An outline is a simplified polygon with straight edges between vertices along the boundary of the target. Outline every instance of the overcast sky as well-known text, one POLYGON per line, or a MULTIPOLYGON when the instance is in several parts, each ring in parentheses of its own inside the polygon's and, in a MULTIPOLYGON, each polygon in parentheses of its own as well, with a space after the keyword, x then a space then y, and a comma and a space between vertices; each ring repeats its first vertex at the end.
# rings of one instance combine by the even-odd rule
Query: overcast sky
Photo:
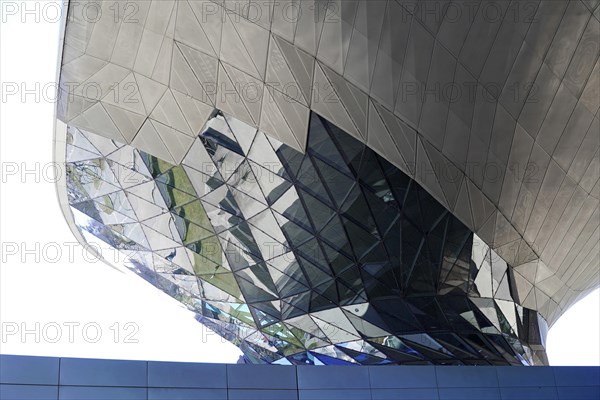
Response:
MULTIPOLYGON (((195 321, 191 314, 167 296, 135 276, 112 269, 102 262, 90 258, 82 247, 78 246, 63 217, 57 201, 53 176, 53 159, 54 93, 60 24, 56 16, 56 3, 29 1, 25 2, 0 0, 2 21, 0 29, 0 73, 3 97, 0 110, 2 185, 0 193, 2 257, 0 272, 0 353, 81 357, 218 362, 235 362, 240 354, 238 349, 195 321), (23 7, 26 2, 29 13, 25 13, 23 7)), ((555 324, 548 337, 548 351, 552 365, 600 365, 599 332, 599 296, 597 291, 571 309, 555 324)))

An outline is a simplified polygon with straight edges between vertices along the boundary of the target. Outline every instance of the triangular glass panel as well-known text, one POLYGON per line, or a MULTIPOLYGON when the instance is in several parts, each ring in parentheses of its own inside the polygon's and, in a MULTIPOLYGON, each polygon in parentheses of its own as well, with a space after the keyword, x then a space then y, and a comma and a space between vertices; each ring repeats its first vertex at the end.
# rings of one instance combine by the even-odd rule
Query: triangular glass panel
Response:
POLYGON ((393 286, 389 279, 386 279, 390 273, 382 269, 382 276, 372 275, 363 268, 361 268, 362 274, 363 286, 366 294, 371 301, 375 301, 382 299, 389 298, 390 294, 401 294, 401 292, 398 288, 393 286))
POLYGON ((315 322, 333 343, 340 343, 360 339, 359 334, 344 314, 339 308, 332 308, 325 310, 311 313, 311 317, 315 322))
POLYGON ((336 346, 342 351, 352 358, 358 363, 362 365, 379 365, 385 363, 384 358, 378 357, 358 351, 340 346, 340 345, 336 346))
POLYGON ((77 164, 67 164, 67 173, 70 178, 67 183, 70 198, 76 201, 81 201, 88 198, 93 198, 101 196, 121 190, 122 190, 118 182, 116 181, 109 182, 94 174, 88 174, 89 171, 86 166, 82 166, 77 164))
POLYGON ((352 250, 349 241, 344 228, 338 215, 334 215, 334 216, 325 227, 321 230, 320 235, 321 238, 337 250, 340 251, 349 256, 353 255, 352 250))
MULTIPOLYGON (((209 251, 206 249, 205 255, 200 252, 195 252, 191 250, 187 251, 195 273, 200 276, 207 275, 211 275, 229 273, 231 272, 229 267, 222 252, 219 243, 214 250, 209 251)), ((204 250, 206 246, 199 250, 204 250)), ((206 240, 203 244, 207 245, 206 240)), ((187 246, 188 250, 189 246, 187 246)))
POLYGON ((316 265, 300 256, 297 258, 300 265, 305 274, 308 281, 314 286, 318 285, 333 279, 333 278, 330 274, 323 271, 322 269, 317 267, 316 265))
POLYGON ((224 148, 241 156, 241 157, 245 157, 245 155, 237 140, 231 131, 229 125, 221 115, 209 120, 207 128, 199 135, 203 140, 208 151, 211 155, 218 151, 218 148, 224 148))
POLYGON ((233 297, 238 300, 242 300, 243 296, 233 273, 224 273, 222 274, 200 275, 198 277, 204 291, 204 297, 210 300, 216 298, 214 289, 211 288, 216 288, 233 297))
MULTIPOLYGON (((135 216, 131 217, 113 209, 106 205, 107 201, 101 203, 97 201, 94 201, 94 205, 96 209, 101 222, 106 225, 117 224, 129 223, 136 222, 135 216)), ((79 204, 75 204, 76 207, 79 204)))
POLYGON ((253 162, 248 163, 251 167, 257 181, 254 183, 259 185, 263 193, 269 204, 272 204, 291 187, 291 182, 285 179, 265 168, 253 162))
POLYGON ((479 326, 466 297, 462 296, 449 296, 444 297, 444 301, 440 301, 439 304, 446 319, 451 326, 453 331, 459 332, 460 331, 469 331, 474 328, 479 329, 479 326))
POLYGON ((368 203, 367 203, 359 186, 354 186, 351 192, 342 206, 341 205, 340 211, 343 215, 351 219, 365 230, 373 234, 377 234, 377 228, 369 207, 368 203))
MULTIPOLYGON (((501 333, 512 336, 515 336, 515 333, 511 324, 505 315, 502 310, 498 305, 498 304, 497 300, 495 303, 496 309, 496 313, 499 323, 501 333)), ((511 311, 509 308, 506 308, 507 314, 511 311)))
POLYGON ((297 176, 299 168, 302 164, 303 159, 307 156, 288 146, 279 142, 278 146, 273 145, 275 139, 268 138, 272 145, 275 150, 278 157, 285 169, 287 175, 293 178, 297 176))
MULTIPOLYGON (((348 360, 345 360, 333 357, 328 355, 320 354, 319 353, 315 351, 311 351, 310 353, 320 360, 323 364, 328 365, 352 365, 356 362, 352 362, 348 360)), ((345 356, 349 358, 346 354, 345 356)))
POLYGON ((261 202, 250 196, 234 188, 230 188, 229 191, 235 200, 235 202, 241 214, 246 219, 252 218, 257 214, 262 212, 268 207, 265 203, 261 202))
MULTIPOLYGON (((433 350, 429 348, 407 340, 403 339, 407 346, 409 346, 427 358, 438 363, 440 360, 453 358, 453 356, 440 351, 440 352, 433 350)), ((406 336, 401 336, 402 339, 406 336)))
POLYGON ((184 165, 183 167, 191 182, 198 197, 201 197, 220 187, 220 186, 224 184, 223 180, 219 179, 221 178, 219 173, 215 171, 214 175, 211 175, 198 171, 195 169, 184 165))
POLYGON ((294 318, 306 318, 311 319, 306 315, 309 311, 311 291, 306 291, 291 296, 286 298, 282 298, 282 318, 286 319, 288 323, 294 318))
POLYGON ((250 150, 250 152, 247 158, 255 165, 259 165, 272 173, 289 180, 289 176, 279 158, 271 146, 267 138, 263 132, 258 132, 250 150))
POLYGON ((382 157, 377 157, 390 190, 389 192, 383 191, 384 190, 377 192, 377 196, 387 204, 398 208, 402 208, 408 186, 414 181, 395 166, 382 157))
POLYGON ((346 162, 343 158, 337 147, 331 138, 324 125, 322 118, 312 112, 310 120, 310 124, 308 138, 308 151, 324 161, 330 163, 335 166, 335 169, 344 173, 348 176, 352 176, 352 175, 346 164, 346 162))
MULTIPOLYGON (((444 348, 441 344, 432 338, 429 334, 425 333, 419 333, 417 334, 408 334, 402 335, 399 337, 408 344, 412 343, 417 345, 426 347, 435 351, 442 353, 447 356, 453 357, 453 354, 449 350, 444 348)), ((416 348, 415 345, 411 347, 416 348)))
POLYGON ((209 139, 202 138, 203 143, 208 153, 211 157, 219 173, 220 173, 224 180, 228 180, 237 169, 240 164, 244 161, 244 157, 236 152, 231 150, 226 147, 221 146, 217 143, 209 139))
POLYGON ((410 220, 416 228, 417 227, 421 231, 426 231, 425 224, 423 221, 421 213, 419 204, 420 200, 418 196, 419 185, 411 184, 408 191, 406 193, 405 200, 402 208, 402 212, 406 219, 410 220))
POLYGON ((216 236, 211 236, 195 242, 184 243, 186 247, 196 254, 203 255, 208 258, 220 260, 221 256, 221 250, 219 238, 216 236))
POLYGON ((140 155, 142 159, 149 171, 152 177, 155 178, 165 173, 169 170, 174 167, 174 165, 158 158, 148 154, 140 150, 140 155))
POLYGON ((335 210, 332 209, 328 206, 313 196, 307 193, 302 190, 298 190, 302 197, 306 211, 309 213, 315 229, 319 231, 327 224, 330 219, 337 214, 335 210))
POLYGON ((391 191, 383 174, 378 160, 379 158, 376 153, 369 149, 364 152, 358 172, 359 181, 371 190, 377 197, 381 198, 391 191))
POLYGON ((296 183, 301 186, 303 190, 311 194, 330 207, 334 207, 329 195, 316 168, 314 166, 309 157, 306 157, 304 160, 296 178, 296 183))
POLYGON ((292 186, 273 204, 271 208, 288 219, 295 222, 305 229, 312 231, 313 229, 302 202, 299 197, 295 187, 292 186))
POLYGON ((231 116, 227 115, 223 115, 228 126, 235 139, 242 149, 243 154, 248 155, 250 149, 253 143, 256 139, 257 129, 231 116))
POLYGON ((276 269, 272 265, 268 264, 269 273, 272 279, 275 284, 280 297, 286 297, 309 290, 308 283, 298 267, 298 271, 288 271, 294 275, 289 275, 276 269), (297 278, 304 283, 300 283, 296 278, 297 278))
POLYGON ((356 259, 360 259, 364 256, 379 243, 378 238, 374 236, 363 228, 346 218, 342 217, 347 234, 348 233, 356 259))
POLYGON ((83 185, 98 181, 103 181, 120 188, 119 182, 106 159, 102 158, 100 159, 95 159, 70 163, 68 164, 74 166, 80 176, 86 176, 87 178, 81 182, 83 185))
POLYGON ((232 271, 237 271, 260 262, 265 261, 258 257, 239 247, 234 244, 238 240, 233 240, 226 237, 220 236, 221 245, 229 266, 231 267, 232 271))
POLYGON ((223 185, 201 198, 203 203, 208 203, 225 211, 230 214, 234 215, 240 218, 243 218, 243 215, 233 194, 226 185, 223 185))
POLYGON ((301 269, 294 253, 290 252, 280 256, 272 259, 267 262, 268 268, 275 270, 300 282, 305 286, 309 286, 308 282, 305 277, 301 269))
POLYGON ((209 230, 198 225, 188 221, 184 219, 177 214, 173 213, 173 215, 178 232, 184 245, 188 246, 186 245, 196 242, 202 241, 202 240, 215 235, 215 233, 213 230, 209 230))
POLYGON ((248 161, 244 160, 228 180, 227 184, 231 187, 235 188, 261 202, 266 205, 267 201, 259 185, 257 184, 258 180, 254 173, 250 164, 248 161))
POLYGON ((499 333, 501 329, 495 305, 493 299, 483 298, 472 298, 468 300, 474 305, 471 308, 481 328, 481 331, 485 333, 499 333))
POLYGON ((442 345, 456 356, 462 358, 477 358, 478 356, 475 350, 471 347, 461 340, 459 336, 453 333, 439 333, 435 334, 431 333, 430 336, 442 345))
POLYGON ((107 225, 113 231, 117 232, 123 236, 132 240, 139 244, 141 246, 149 249, 149 244, 139 223, 129 223, 131 224, 107 225))
POLYGON ((84 227, 88 224, 102 223, 102 219, 100 214, 97 209, 96 203, 90 200, 82 201, 71 205, 70 207, 74 210, 78 211, 75 216, 79 216, 82 220, 77 222, 80 226, 84 227))
POLYGON ((88 151, 81 148, 77 147, 67 144, 66 149, 66 154, 65 159, 69 162, 74 162, 88 160, 95 159, 102 156, 93 152, 88 151))
POLYGON ((485 338, 483 334, 467 334, 463 333, 461 336, 469 345, 476 349, 478 353, 480 358, 489 359, 493 359, 500 355, 497 349, 485 338))
MULTIPOLYGON (((382 266, 388 264, 388 257, 385 246, 380 242, 371 248, 368 252, 364 254, 360 261, 364 266, 372 265, 377 266, 382 266)), ((393 269, 390 269, 390 272, 393 272, 393 269)))
MULTIPOLYGON (((376 327, 380 330, 387 332, 383 335, 388 335, 392 330, 386 323, 377 310, 368 302, 363 302, 365 303, 345 306, 342 309, 352 323, 356 326, 353 318, 357 318, 367 323, 376 327), (349 316, 350 313, 353 317, 349 316)), ((372 335, 373 338, 380 335, 372 335)))
POLYGON ((186 220, 194 223, 208 230, 212 230, 212 225, 206 210, 201 201, 200 200, 196 200, 179 207, 177 207, 172 210, 172 213, 186 220))
POLYGON ((327 346, 332 344, 310 333, 300 329, 290 324, 286 324, 289 330, 305 348, 313 348, 327 346))
POLYGON ((338 170, 330 166, 319 159, 313 158, 313 163, 316 165, 321 177, 322 181, 326 186, 331 196, 338 208, 341 207, 344 201, 352 189, 356 182, 352 179, 343 174, 338 170))
POLYGON ((243 221, 224 232, 220 232, 219 236, 245 252, 251 254, 255 259, 264 260, 261 251, 254 238, 250 227, 246 221, 243 221))
POLYGON ((95 134, 82 129, 78 129, 88 140, 102 155, 107 156, 114 152, 123 146, 124 144, 100 135, 95 134))
POLYGON ((168 208, 171 210, 197 200, 195 196, 189 194, 173 187, 165 184, 161 182, 155 181, 168 208))
POLYGON ((372 346, 376 348, 388 357, 399 364, 406 364, 419 363, 426 358, 415 350, 411 348, 394 336, 387 336, 380 344, 373 341, 368 341, 372 346))
POLYGON ((124 191, 118 191, 103 195, 92 199, 97 203, 128 216, 128 217, 136 221, 137 217, 124 191))
POLYGON ((248 219, 247 220, 251 225, 259 229, 263 232, 266 233, 271 237, 278 241, 279 243, 286 244, 286 240, 271 210, 267 209, 248 219))
MULTIPOLYGON (((325 296, 311 290, 310 297, 310 312, 315 312, 329 309, 338 305, 336 303, 328 297, 325 296)), ((335 287, 333 283, 331 284, 335 287)))
POLYGON ((347 163, 347 165, 351 165, 354 175, 358 170, 363 151, 366 147, 365 144, 361 143, 357 140, 333 124, 330 123, 324 119, 320 119, 327 129, 338 148, 342 153, 347 163))
POLYGON ((339 294, 339 305, 343 306, 362 303, 368 301, 365 290, 361 287, 357 288, 351 287, 341 280, 336 280, 336 284, 337 290, 339 294))
POLYGON ((393 207, 387 205, 370 192, 368 191, 364 191, 365 198, 370 207, 371 213, 374 217, 376 224, 381 236, 384 236, 390 229, 396 220, 400 215, 399 211, 393 207))
POLYGON ((418 204, 420 208, 421 218, 423 224, 422 226, 424 231, 431 231, 437 224, 441 222, 443 217, 447 215, 448 211, 436 200, 428 193, 423 188, 419 187, 418 192, 418 204))
POLYGON ((293 248, 300 246, 301 244, 314 237, 314 235, 290 220, 276 212, 273 212, 274 216, 285 235, 289 245, 293 248))
MULTIPOLYGON (((155 251, 169 249, 181 246, 181 243, 178 242, 171 237, 167 236, 162 233, 150 228, 145 225, 142 225, 145 235, 147 238, 151 250, 155 251)), ((164 257, 171 261, 173 256, 175 256, 174 252, 172 256, 170 254, 164 257)))
POLYGON ((413 308, 408 305, 405 301, 399 298, 389 298, 385 299, 370 300, 373 307, 378 311, 381 318, 390 329, 394 332, 423 332, 424 329, 415 317, 413 308))
POLYGON ((162 209, 167 210, 168 208, 166 203, 160 190, 156 185, 154 181, 140 184, 126 189, 127 193, 135 196, 138 198, 156 205, 162 209))
POLYGON ((275 284, 267 266, 264 262, 256 264, 242 270, 237 271, 237 275, 253 283, 258 287, 270 293, 277 294, 277 288, 275 284))
POLYGON ((185 170, 181 165, 178 165, 166 172, 156 177, 156 181, 160 182, 187 193, 188 194, 195 197, 198 196, 192 184, 189 179, 185 170))
POLYGON ((70 145, 75 146, 79 148, 95 154, 100 157, 102 157, 101 153, 92 144, 88 139, 79 129, 72 126, 68 126, 66 134, 66 142, 70 145))
POLYGON ((336 279, 343 283, 346 286, 356 292, 360 292, 363 290, 362 285, 363 287, 362 278, 358 266, 352 263, 350 266, 341 271, 336 274, 336 279))
POLYGON ((325 256, 318 242, 315 238, 297 247, 296 249, 303 257, 309 260, 327 274, 331 274, 331 269, 325 256))
POLYGON ((248 326, 252 327, 256 327, 251 311, 247 304, 226 303, 222 302, 212 302, 211 306, 221 311, 221 313, 225 314, 238 321, 248 326))
POLYGON ((330 267, 334 274, 340 273, 344 271, 348 268, 355 265, 355 263, 352 259, 338 251, 333 248, 323 241, 320 242, 324 251, 330 267))
POLYGON ((112 161, 108 160, 110 166, 121 187, 125 189, 134 186, 147 182, 151 181, 151 178, 132 169, 121 165, 112 161))
MULTIPOLYGON (((272 302, 257 302, 252 304, 252 308, 259 310, 270 317, 268 321, 270 327, 273 327, 273 323, 279 322, 281 319, 281 311, 274 307, 272 302)), ((262 329, 262 331, 273 336, 278 336, 274 334, 277 328, 272 329, 262 329)), ((267 321, 259 321, 259 326, 265 326, 267 321)))
POLYGON ((266 291, 258 287, 253 283, 246 280, 238 275, 236 275, 236 279, 241 290, 247 303, 250 304, 258 302, 272 301, 278 299, 276 295, 272 293, 266 291))
POLYGON ((331 280, 320 285, 315 286, 312 288, 313 292, 311 298, 311 312, 319 311, 323 309, 327 309, 339 303, 340 301, 336 285, 335 280, 331 280), (319 307, 315 307, 316 303, 321 303, 322 301, 318 299, 316 295, 320 295, 327 299, 328 306, 324 308, 319 307))
POLYGON ((139 151, 133 147, 129 146, 123 146, 123 147, 111 154, 106 157, 108 161, 109 160, 122 166, 145 176, 145 177, 152 178, 152 175, 150 171, 141 156, 139 151))

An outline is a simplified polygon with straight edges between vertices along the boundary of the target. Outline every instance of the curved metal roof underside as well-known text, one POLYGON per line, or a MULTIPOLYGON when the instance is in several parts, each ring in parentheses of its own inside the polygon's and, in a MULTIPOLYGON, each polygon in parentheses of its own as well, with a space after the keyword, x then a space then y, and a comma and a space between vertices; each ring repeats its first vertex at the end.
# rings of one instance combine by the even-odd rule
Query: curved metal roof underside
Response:
POLYGON ((600 9, 598 1, 438 1, 422 3, 396 0, 281 0, 207 1, 142 0, 122 2, 74 2, 70 3, 63 50, 58 115, 63 122, 133 146, 172 163, 180 163, 214 108, 218 108, 302 152, 305 148, 311 109, 359 139, 417 181, 512 266, 524 292, 517 295, 522 306, 538 310, 551 325, 577 299, 598 286, 600 168, 599 147, 600 65, 599 61, 600 9))

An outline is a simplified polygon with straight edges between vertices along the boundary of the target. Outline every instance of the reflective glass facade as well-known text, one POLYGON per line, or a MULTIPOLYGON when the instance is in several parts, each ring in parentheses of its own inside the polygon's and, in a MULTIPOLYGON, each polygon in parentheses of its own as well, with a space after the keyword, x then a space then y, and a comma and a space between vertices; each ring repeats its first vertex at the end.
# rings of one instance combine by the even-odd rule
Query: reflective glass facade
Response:
MULTIPOLYGON (((493 0, 488 2, 371 0, 192 0, 127 0, 125 13, 116 13, 113 2, 93 3, 98 18, 90 18, 78 1, 70 1, 62 14, 63 31, 57 103, 56 160, 64 161, 65 124, 125 144, 176 166, 181 165, 215 108, 305 154, 314 111, 374 151, 417 182, 512 267, 510 278, 516 283, 510 297, 525 308, 536 311, 550 326, 573 304, 600 285, 600 235, 600 135, 600 62, 600 2, 596 0, 518 1, 493 0)), ((331 209, 339 207, 328 186, 314 185, 311 195, 331 209)), ((58 182, 60 204, 72 229, 76 230, 69 210, 65 181, 58 182)), ((302 193, 297 193, 304 207, 310 207, 302 193)), ((282 178, 297 186, 293 174, 282 178)), ((319 182, 326 178, 315 164, 319 182)), ((314 238, 322 246, 321 231, 314 238)), ((257 163, 275 174, 270 165, 257 163)))
POLYGON ((70 126, 67 139, 68 195, 77 226, 87 239, 97 238, 128 255, 128 267, 196 312, 199 320, 241 348, 251 363, 332 364, 458 364, 527 365, 547 363, 544 351, 545 323, 535 311, 517 305, 519 291, 511 267, 460 221, 413 180, 366 145, 318 115, 311 115, 305 154, 236 119, 216 112, 204 127, 180 164, 173 164, 132 147, 70 126))

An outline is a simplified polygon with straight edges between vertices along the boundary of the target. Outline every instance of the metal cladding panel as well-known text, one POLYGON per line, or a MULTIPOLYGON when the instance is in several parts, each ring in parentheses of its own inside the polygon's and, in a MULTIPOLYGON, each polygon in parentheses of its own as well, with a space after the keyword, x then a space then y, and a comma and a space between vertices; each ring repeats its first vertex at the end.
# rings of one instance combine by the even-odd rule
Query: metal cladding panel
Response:
POLYGON ((48 385, 56 385, 58 382, 58 370, 59 367, 57 358, 19 356, 11 355, 0 355, 0 384, 25 384, 48 385))
MULTIPOLYGON (((66 384, 39 385, 28 381, 34 377, 21 375, 22 385, 0 384, 0 398, 8 400, 82 400, 86 399, 161 400, 187 399, 192 400, 246 400, 269 399, 275 400, 326 399, 391 400, 400 398, 432 400, 451 399, 519 399, 596 400, 600 391, 600 367, 532 367, 518 368, 496 367, 471 367, 467 369, 448 366, 407 367, 403 366, 341 367, 265 366, 228 365, 227 367, 244 368, 251 376, 260 375, 264 377, 286 375, 297 377, 287 389, 281 389, 277 379, 263 379, 261 388, 247 389, 236 388, 239 379, 235 377, 220 382, 213 388, 178 388, 159 386, 152 384, 140 384, 127 387, 117 387, 102 383, 92 386, 74 386, 66 384), (460 382, 455 381, 435 380, 435 375, 460 377, 460 382), (506 371, 519 371, 520 380, 506 379, 506 371), (416 385, 405 385, 411 377, 416 381, 416 385), (488 376, 483 384, 475 378, 488 376), (370 377, 370 381, 361 378, 364 374, 370 377), (358 384, 353 383, 351 378, 358 378, 358 384), (329 375, 332 381, 324 383, 329 375), (382 380, 373 380, 380 375, 382 380), (541 375, 549 377, 540 380, 541 375)), ((221 373, 225 365, 221 364, 163 363, 165 375, 193 369, 212 375, 221 373)), ((93 374, 103 373, 104 365, 93 360, 79 360, 81 365, 89 365, 85 372, 92 379, 93 374)), ((62 365, 65 359, 53 358, 55 364, 62 365)), ((124 369, 136 369, 131 363, 124 369)), ((69 371, 65 374, 67 379, 74 371, 69 371)), ((140 362, 148 365, 154 362, 140 362)))

